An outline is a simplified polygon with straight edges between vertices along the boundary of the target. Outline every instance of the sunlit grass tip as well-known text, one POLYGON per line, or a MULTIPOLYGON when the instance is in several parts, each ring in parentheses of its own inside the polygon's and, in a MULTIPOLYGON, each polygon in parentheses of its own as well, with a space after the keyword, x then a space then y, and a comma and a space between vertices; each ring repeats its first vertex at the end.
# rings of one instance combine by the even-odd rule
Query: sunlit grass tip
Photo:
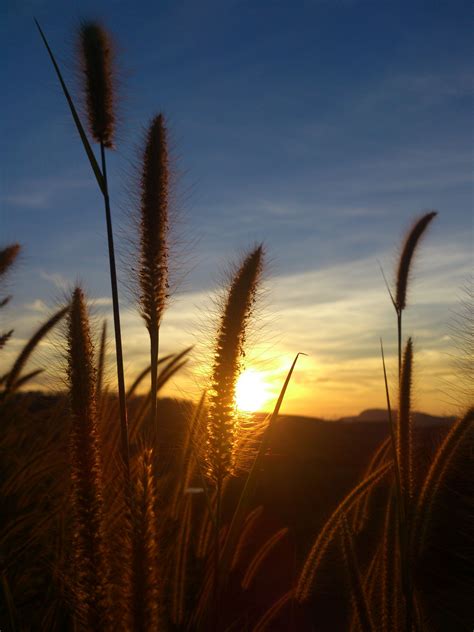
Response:
POLYGON ((421 238, 425 232, 428 226, 437 214, 436 210, 425 214, 419 219, 414 224, 408 233, 405 239, 397 270, 396 280, 395 307, 400 312, 404 310, 406 306, 408 285, 411 263, 417 246, 421 238))
POLYGON ((264 248, 261 244, 246 256, 233 278, 226 296, 219 323, 213 361, 209 399, 209 412, 207 428, 207 443, 206 460, 209 476, 215 480, 221 480, 233 470, 236 417, 235 412, 235 390, 237 379, 241 371, 241 361, 244 351, 247 326, 256 301, 258 286, 263 268, 264 248))

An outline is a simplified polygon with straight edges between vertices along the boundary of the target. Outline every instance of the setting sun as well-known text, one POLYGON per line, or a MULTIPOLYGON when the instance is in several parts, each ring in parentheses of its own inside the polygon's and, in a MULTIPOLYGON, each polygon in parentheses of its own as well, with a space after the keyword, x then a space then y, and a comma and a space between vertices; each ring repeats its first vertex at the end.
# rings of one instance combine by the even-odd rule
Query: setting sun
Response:
POLYGON ((236 405, 238 409, 242 411, 253 412, 260 410, 265 403, 271 398, 270 388, 264 379, 263 374, 254 370, 248 369, 241 374, 236 385, 236 405))

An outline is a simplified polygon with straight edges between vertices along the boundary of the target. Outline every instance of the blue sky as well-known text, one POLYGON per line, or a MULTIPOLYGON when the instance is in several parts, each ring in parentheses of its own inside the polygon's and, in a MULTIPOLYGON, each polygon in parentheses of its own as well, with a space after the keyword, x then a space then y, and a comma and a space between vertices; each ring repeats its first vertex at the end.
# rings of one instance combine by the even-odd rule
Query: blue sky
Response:
MULTIPOLYGON (((420 374, 420 406, 437 412, 449 408, 438 395, 436 379, 448 379, 449 317, 472 264, 472 38, 468 2, 398 2, 357 0, 150 2, 95 2, 7 1, 1 10, 4 97, 1 106, 1 240, 22 242, 25 251, 15 276, 15 300, 5 317, 19 323, 11 355, 40 317, 40 305, 52 305, 66 286, 78 278, 105 309, 109 292, 103 213, 100 200, 63 97, 32 21, 33 14, 40 20, 72 89, 78 87, 74 70, 74 30, 80 18, 101 17, 117 41, 121 97, 117 150, 110 158, 111 185, 119 250, 126 251, 127 214, 133 206, 134 166, 145 124, 160 110, 168 117, 177 174, 178 248, 179 270, 188 271, 167 323, 169 336, 163 347, 173 349, 193 339, 194 308, 201 313, 225 263, 259 240, 265 241, 271 263, 268 274, 270 326, 256 346, 272 348, 269 371, 282 370, 293 352, 309 349, 312 357, 300 378, 305 390, 289 401, 296 412, 333 415, 382 403, 375 378, 378 336, 385 333, 392 345, 391 314, 376 260, 381 260, 390 278, 400 238, 415 216, 426 209, 436 208, 440 213, 420 255, 413 291, 413 334, 419 336, 421 368, 427 368, 426 387, 420 374), (356 310, 359 327, 354 331, 341 309, 356 310), (304 339, 290 312, 296 306, 304 329, 304 339), (343 371, 354 390, 343 391, 338 377, 343 371), (363 365, 371 376, 365 383, 360 378, 363 365), (172 325, 185 315, 186 326, 172 325), (363 293, 374 298, 366 305, 363 293), (372 312, 364 317, 362 304, 372 312)), ((137 365, 146 358, 146 338, 140 338, 130 351, 137 365)), ((124 318, 131 337, 138 327, 131 310, 124 318)))

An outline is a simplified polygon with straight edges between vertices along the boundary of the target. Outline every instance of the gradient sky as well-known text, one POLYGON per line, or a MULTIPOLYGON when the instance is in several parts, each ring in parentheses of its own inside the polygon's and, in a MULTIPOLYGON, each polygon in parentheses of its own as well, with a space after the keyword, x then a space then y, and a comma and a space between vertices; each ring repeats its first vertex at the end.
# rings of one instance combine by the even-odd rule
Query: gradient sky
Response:
MULTIPOLYGON (((405 331, 414 336, 416 358, 415 407, 434 413, 453 412, 451 319, 472 269, 472 39, 470 3, 458 1, 311 0, 275 1, 244 0, 141 2, 69 2, 7 0, 2 4, 0 32, 3 45, 1 123, 1 242, 21 241, 25 252, 10 281, 15 300, 2 313, 2 323, 14 323, 16 336, 1 359, 7 366, 32 331, 78 278, 96 303, 96 316, 110 314, 108 267, 102 203, 54 73, 33 23, 33 14, 40 22, 75 94, 74 31, 80 18, 101 18, 117 40, 121 100, 117 151, 110 157, 111 189, 119 252, 124 258, 120 279, 127 285, 127 216, 134 207, 135 165, 145 124, 161 110, 168 118, 177 177, 176 276, 183 279, 162 327, 163 353, 196 343, 194 361, 168 392, 185 396, 199 389, 206 338, 213 336, 209 302, 227 265, 254 243, 264 240, 270 263, 265 280, 265 296, 247 361, 277 389, 296 351, 304 351, 284 411, 332 418, 385 404, 378 344, 382 335, 388 351, 391 380, 395 374, 395 318, 379 269, 379 260, 391 281, 402 234, 422 211, 434 208, 440 211, 416 259, 405 331)), ((147 362, 147 334, 136 314, 129 292, 123 287, 122 296, 127 376, 131 376, 147 362)), ((50 363, 59 343, 54 338, 41 346, 35 363, 50 363)), ((52 385, 56 380, 51 369, 43 384, 52 385)))

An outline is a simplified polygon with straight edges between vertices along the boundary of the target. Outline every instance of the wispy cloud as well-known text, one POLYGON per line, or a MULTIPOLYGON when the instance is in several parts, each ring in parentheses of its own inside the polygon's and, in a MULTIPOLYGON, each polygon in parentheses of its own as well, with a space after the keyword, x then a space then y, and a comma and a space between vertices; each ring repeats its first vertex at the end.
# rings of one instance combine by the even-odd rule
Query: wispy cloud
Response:
POLYGON ((66 177, 35 179, 27 180, 16 183, 16 189, 5 194, 1 197, 2 201, 5 205, 10 205, 16 208, 22 208, 34 210, 46 209, 58 203, 64 194, 71 191, 86 190, 92 187, 91 181, 87 179, 78 179, 65 176, 66 177))
POLYGON ((34 301, 27 303, 24 304, 25 309, 41 313, 46 313, 48 310, 48 308, 44 301, 40 299, 35 299, 34 301))
POLYGON ((71 281, 66 278, 61 274, 56 272, 52 272, 52 273, 44 271, 40 271, 41 278, 52 283, 56 288, 66 291, 71 288, 71 281))

